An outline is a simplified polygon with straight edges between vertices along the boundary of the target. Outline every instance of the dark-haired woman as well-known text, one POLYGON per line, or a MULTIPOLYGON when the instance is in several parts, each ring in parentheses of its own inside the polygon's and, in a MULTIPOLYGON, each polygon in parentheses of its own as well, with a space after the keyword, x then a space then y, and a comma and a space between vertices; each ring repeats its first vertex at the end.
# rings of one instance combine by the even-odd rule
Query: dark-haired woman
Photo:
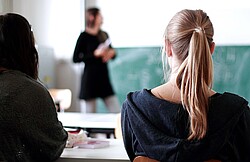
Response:
POLYGON ((60 121, 58 121, 55 105, 48 91, 38 80, 38 54, 35 45, 34 37, 29 23, 23 16, 13 13, 9 13, 4 15, 0 15, 0 124, 0 161, 12 162, 37 161, 54 161, 59 158, 66 144, 68 133, 64 130, 60 121))
POLYGON ((114 49, 112 48, 110 39, 108 35, 105 31, 101 30, 101 27, 103 20, 102 14, 98 8, 88 8, 86 14, 86 29, 80 35, 77 41, 74 52, 73 58, 73 62, 78 63, 84 62, 84 69, 81 80, 81 84, 79 98, 81 100, 81 106, 82 112, 92 113, 96 113, 96 99, 99 98, 103 99, 104 102, 110 113, 115 113, 120 112, 120 108, 119 103, 114 91, 109 77, 108 62, 115 58, 116 54, 114 49))

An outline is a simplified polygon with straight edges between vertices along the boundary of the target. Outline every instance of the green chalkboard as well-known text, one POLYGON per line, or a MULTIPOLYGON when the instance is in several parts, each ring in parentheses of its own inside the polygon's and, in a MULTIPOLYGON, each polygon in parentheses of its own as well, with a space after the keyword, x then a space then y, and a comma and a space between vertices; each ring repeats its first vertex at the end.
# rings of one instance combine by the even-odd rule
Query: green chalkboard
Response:
MULTIPOLYGON (((117 54, 117 58, 109 63, 110 75, 112 83, 117 95, 121 104, 125 100, 128 92, 138 90, 145 88, 152 88, 159 85, 163 82, 163 75, 161 59, 161 47, 133 47, 129 48, 116 48, 117 54)), ((214 80, 213 89, 218 92, 222 93, 226 91, 236 93, 244 97, 250 102, 250 46, 217 46, 213 55, 214 69, 214 80)), ((100 112, 105 112, 101 107, 100 112)), ((100 107, 105 106, 103 105, 99 103, 100 107)))
POLYGON ((122 101, 125 99, 128 92, 142 89, 143 88, 152 88, 162 83, 163 73, 162 74, 161 55, 161 47, 143 47, 141 48, 120 48, 116 49, 118 56, 114 61, 110 63, 110 73, 112 80, 112 82, 120 101, 122 101))
MULTIPOLYGON (((109 62, 109 68, 111 81, 115 91, 121 105, 126 98, 127 93, 145 88, 152 88, 161 84, 163 80, 163 76, 161 60, 161 47, 132 47, 130 48, 116 48, 117 56, 115 59, 109 62)), ((98 112, 106 112, 105 108, 103 103, 99 100, 98 105, 98 112)))
POLYGON ((249 101, 250 101, 250 46, 219 46, 215 48, 215 51, 213 55, 214 69, 214 87, 213 87, 217 92, 221 92, 222 93, 226 91, 236 93, 244 97, 249 101))

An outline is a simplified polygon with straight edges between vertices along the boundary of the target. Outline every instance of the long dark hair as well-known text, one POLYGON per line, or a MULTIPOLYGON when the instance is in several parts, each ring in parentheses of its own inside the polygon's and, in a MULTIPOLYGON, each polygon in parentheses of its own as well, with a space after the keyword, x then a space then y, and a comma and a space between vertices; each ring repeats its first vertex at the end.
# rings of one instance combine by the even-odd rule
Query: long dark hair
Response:
POLYGON ((9 13, 4 15, 0 15, 0 67, 8 69, 17 70, 22 72, 30 76, 35 79, 39 78, 38 77, 38 53, 35 47, 35 42, 33 33, 31 29, 31 26, 27 20, 23 16, 13 13, 9 13))

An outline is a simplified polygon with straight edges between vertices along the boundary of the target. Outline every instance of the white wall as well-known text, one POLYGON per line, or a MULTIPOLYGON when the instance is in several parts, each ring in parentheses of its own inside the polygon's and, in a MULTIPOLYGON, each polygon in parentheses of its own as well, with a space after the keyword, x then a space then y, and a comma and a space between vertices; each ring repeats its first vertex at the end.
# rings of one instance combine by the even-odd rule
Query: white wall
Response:
POLYGON ((96 0, 101 9, 104 17, 103 29, 108 31, 111 37, 114 47, 139 46, 157 46, 162 45, 162 36, 166 26, 169 21, 176 12, 182 9, 203 9, 210 17, 215 29, 215 34, 214 39, 216 44, 235 45, 250 44, 250 23, 249 19, 250 15, 250 3, 245 0, 221 0, 217 1, 213 0, 174 0, 170 1, 164 0, 151 1, 143 0, 111 0, 107 1, 103 0, 96 0))
POLYGON ((27 18, 32 26, 34 33, 37 45, 40 59, 39 72, 39 77, 42 82, 47 81, 48 88, 68 88, 72 90, 72 105, 69 111, 79 111, 78 93, 80 77, 80 74, 82 70, 82 65, 73 65, 71 60, 75 44, 78 37, 84 25, 83 20, 83 15, 82 11, 84 7, 84 1, 78 0, 13 0, 13 12, 19 13, 27 18))
POLYGON ((13 0, 0 0, 0 14, 3 14, 7 12, 12 10, 12 4, 13 6, 12 1, 13 0))
POLYGON ((75 43, 78 36, 82 27, 82 21, 81 4, 82 6, 81 0, 21 0, 13 0, 13 8, 14 12, 20 13, 26 17, 32 25, 38 46, 52 47, 55 51, 55 55, 59 58, 71 58, 72 53, 72 49, 74 49, 75 43))
MULTIPOLYGON (((167 24, 173 15, 178 11, 185 8, 192 9, 202 9, 207 12, 214 25, 215 31, 214 41, 218 44, 224 44, 228 45, 241 44, 250 44, 250 21, 248 21, 250 16, 250 6, 248 0, 206 0, 202 1, 198 0, 175 0, 171 1, 161 0, 154 1, 150 0, 86 0, 86 4, 84 0, 13 0, 14 11, 22 13, 30 20, 35 32, 38 44, 44 46, 49 46, 54 48, 56 57, 71 59, 75 43, 81 29, 83 29, 84 23, 84 5, 89 6, 94 6, 95 3, 102 11, 104 19, 103 29, 109 32, 114 47, 143 46, 157 46, 162 45, 162 36, 167 24)), ((0 0, 6 3, 5 0, 0 0)))

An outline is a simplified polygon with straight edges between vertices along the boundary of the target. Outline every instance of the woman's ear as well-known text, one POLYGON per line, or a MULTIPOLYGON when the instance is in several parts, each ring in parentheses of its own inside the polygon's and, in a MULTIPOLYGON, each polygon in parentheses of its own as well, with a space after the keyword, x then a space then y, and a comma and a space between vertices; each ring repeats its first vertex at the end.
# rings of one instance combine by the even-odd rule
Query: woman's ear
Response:
POLYGON ((169 57, 173 56, 172 55, 172 48, 170 43, 166 38, 165 41, 165 47, 166 55, 169 57))
POLYGON ((215 49, 215 43, 213 41, 210 46, 210 50, 211 54, 213 54, 215 49))

